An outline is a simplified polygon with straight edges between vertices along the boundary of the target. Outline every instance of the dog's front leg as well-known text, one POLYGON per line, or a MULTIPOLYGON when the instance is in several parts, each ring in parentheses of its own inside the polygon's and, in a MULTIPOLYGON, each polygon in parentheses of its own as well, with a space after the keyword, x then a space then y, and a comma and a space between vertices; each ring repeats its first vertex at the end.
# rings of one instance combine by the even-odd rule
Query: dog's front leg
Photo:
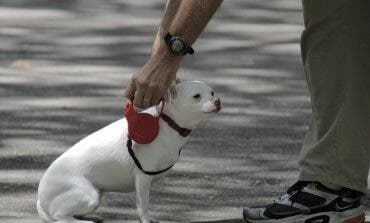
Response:
POLYGON ((140 218, 140 222, 143 223, 151 223, 156 222, 148 217, 149 201, 149 197, 151 184, 153 177, 151 176, 138 171, 136 174, 136 178, 135 183, 137 199, 137 212, 140 218))

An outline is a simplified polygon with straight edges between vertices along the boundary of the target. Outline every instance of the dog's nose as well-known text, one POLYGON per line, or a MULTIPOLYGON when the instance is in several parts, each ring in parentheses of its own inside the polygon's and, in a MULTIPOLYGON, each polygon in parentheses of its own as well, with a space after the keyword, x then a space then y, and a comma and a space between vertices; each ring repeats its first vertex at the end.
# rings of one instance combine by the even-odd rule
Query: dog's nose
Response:
POLYGON ((218 108, 221 104, 221 102, 219 98, 214 98, 213 101, 214 103, 218 108))

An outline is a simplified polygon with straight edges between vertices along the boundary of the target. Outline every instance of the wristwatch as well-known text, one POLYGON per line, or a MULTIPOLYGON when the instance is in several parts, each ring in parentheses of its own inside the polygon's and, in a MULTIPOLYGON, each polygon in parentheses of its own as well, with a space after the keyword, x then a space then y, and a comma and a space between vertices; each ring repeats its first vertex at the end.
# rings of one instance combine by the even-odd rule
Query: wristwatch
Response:
POLYGON ((194 49, 189 45, 187 44, 183 38, 176 36, 170 35, 172 34, 168 33, 164 36, 164 40, 165 42, 169 47, 172 53, 173 53, 176 55, 181 55, 192 54, 194 53, 194 49))

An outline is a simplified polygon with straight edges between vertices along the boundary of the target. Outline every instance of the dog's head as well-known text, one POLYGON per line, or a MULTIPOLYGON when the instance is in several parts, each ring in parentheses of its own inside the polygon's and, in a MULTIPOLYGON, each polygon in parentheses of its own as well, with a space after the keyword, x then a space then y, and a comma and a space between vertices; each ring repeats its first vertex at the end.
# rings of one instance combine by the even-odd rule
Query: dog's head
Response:
POLYGON ((171 86, 166 100, 165 113, 169 113, 176 122, 181 126, 185 128, 192 128, 196 126, 202 119, 208 116, 216 113, 221 110, 221 103, 220 99, 215 97, 213 89, 206 84, 202 82, 198 81, 176 81, 176 83, 171 86))

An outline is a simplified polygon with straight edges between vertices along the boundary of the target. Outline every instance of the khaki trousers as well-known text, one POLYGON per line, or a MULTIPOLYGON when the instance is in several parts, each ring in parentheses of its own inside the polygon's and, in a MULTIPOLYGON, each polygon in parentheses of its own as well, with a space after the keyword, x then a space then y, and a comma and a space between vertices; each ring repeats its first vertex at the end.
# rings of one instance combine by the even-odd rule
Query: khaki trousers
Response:
POLYGON ((312 111, 312 119, 300 153, 300 165, 301 169, 300 180, 311 181, 317 181, 336 184, 366 193, 370 159, 370 0, 303 0, 303 5, 305 29, 302 34, 301 49, 306 78, 311 97, 312 111))

